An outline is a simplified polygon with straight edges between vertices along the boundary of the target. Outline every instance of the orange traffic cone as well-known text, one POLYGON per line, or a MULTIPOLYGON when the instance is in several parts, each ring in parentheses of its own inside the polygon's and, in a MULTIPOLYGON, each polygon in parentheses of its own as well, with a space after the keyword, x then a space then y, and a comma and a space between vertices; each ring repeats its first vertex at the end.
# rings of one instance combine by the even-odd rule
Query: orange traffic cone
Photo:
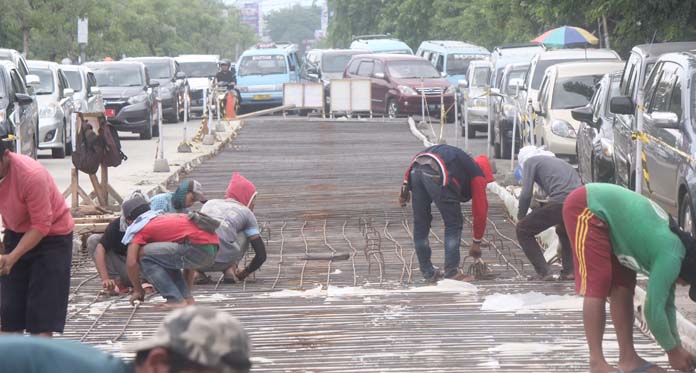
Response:
POLYGON ((225 109, 225 119, 227 120, 231 120, 236 118, 235 107, 235 98, 232 92, 228 92, 226 96, 225 109))

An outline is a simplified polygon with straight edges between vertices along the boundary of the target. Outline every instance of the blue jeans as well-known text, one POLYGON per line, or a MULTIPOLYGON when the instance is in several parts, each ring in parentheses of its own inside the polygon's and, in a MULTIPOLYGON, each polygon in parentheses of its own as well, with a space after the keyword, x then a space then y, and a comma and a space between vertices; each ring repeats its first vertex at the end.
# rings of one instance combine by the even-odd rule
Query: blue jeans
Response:
POLYGON ((144 255, 140 262, 141 270, 157 290, 168 302, 181 302, 192 296, 182 273, 181 269, 198 269, 212 264, 215 254, 202 246, 185 243, 178 243, 163 242, 147 244, 143 249, 144 255))
POLYGON ((444 273, 445 277, 452 277, 457 274, 460 260, 460 245, 463 223, 463 218, 459 199, 455 192, 441 185, 437 180, 440 174, 426 166, 414 165, 410 177, 410 183, 412 194, 412 203, 414 219, 414 245, 419 262, 420 270, 425 278, 431 278, 435 272, 431 259, 431 250, 428 238, 432 222, 431 205, 433 201, 439 210, 445 225, 444 248, 445 252, 444 273))

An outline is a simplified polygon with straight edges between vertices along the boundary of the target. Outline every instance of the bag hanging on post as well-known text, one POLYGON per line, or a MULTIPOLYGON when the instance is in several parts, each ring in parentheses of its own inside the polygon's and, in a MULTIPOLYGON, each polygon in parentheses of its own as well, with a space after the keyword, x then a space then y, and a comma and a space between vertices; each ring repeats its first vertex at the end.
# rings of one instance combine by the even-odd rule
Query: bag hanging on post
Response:
POLYGON ((104 165, 108 167, 116 167, 129 158, 122 152, 121 145, 117 130, 110 124, 104 120, 101 125, 101 132, 105 140, 106 147, 103 160, 104 165))
POLYGON ((79 131, 77 135, 76 149, 72 156, 72 164, 79 170, 88 174, 96 174, 99 167, 104 156, 105 149, 104 138, 99 133, 95 132, 91 124, 80 114, 80 120, 79 131))

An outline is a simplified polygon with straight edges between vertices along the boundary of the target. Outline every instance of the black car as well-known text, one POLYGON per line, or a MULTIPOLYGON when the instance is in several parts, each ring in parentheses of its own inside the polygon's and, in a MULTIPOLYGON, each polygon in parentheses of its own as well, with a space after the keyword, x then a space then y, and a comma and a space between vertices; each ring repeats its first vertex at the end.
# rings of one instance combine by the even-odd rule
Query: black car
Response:
POLYGON ((172 57, 141 57, 125 59, 125 61, 133 61, 142 62, 146 67, 151 80, 160 82, 159 92, 162 102, 163 119, 169 122, 175 123, 184 118, 184 103, 188 90, 188 84, 186 79, 186 75, 180 68, 178 63, 172 57))
POLYGON ((159 81, 151 80, 144 64, 140 62, 103 62, 86 64, 94 73, 103 96, 106 118, 117 130, 135 133, 139 133, 141 139, 149 139, 160 134, 157 119, 157 105, 156 100, 159 81))
POLYGON ((19 152, 35 159, 37 155, 38 143, 36 138, 38 129, 36 124, 30 107, 34 100, 28 93, 21 73, 16 66, 12 62, 4 61, 0 61, 0 139, 11 135, 18 136, 21 140, 19 152))
POLYGON ((492 132, 491 140, 496 158, 501 158, 510 159, 512 155, 512 131, 516 116, 517 118, 517 125, 515 139, 516 149, 519 149, 521 141, 521 121, 519 117, 518 102, 517 95, 519 94, 518 87, 522 88, 529 67, 529 63, 522 63, 518 64, 510 64, 505 67, 497 88, 493 90, 497 98, 493 100, 492 132))
POLYGON ((613 128, 615 116, 609 109, 609 103, 611 99, 619 94, 619 85, 621 78, 621 71, 605 75, 600 82, 589 104, 583 107, 575 109, 571 112, 574 119, 580 122, 576 143, 578 162, 578 171, 583 183, 596 182, 614 183, 614 143, 613 128))

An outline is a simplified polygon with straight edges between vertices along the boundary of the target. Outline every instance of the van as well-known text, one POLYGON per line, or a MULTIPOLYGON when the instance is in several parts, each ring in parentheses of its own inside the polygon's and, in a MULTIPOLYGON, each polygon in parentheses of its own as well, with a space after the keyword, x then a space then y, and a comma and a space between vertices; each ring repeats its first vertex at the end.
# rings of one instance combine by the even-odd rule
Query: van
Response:
POLYGON ((374 53, 405 54, 413 55, 413 51, 407 44, 400 40, 393 38, 388 35, 363 35, 354 37, 350 46, 350 49, 355 49, 364 50, 374 53))
POLYGON ((495 88, 502 89, 501 84, 504 68, 510 64, 518 64, 520 63, 529 64, 535 55, 544 50, 543 45, 530 43, 528 44, 516 44, 496 46, 491 53, 490 57, 492 68, 491 86, 495 88))
POLYGON ((423 41, 415 54, 424 58, 430 61, 437 70, 445 76, 445 77, 453 86, 458 87, 461 80, 465 80, 470 62, 474 60, 480 60, 488 58, 490 53, 486 48, 472 44, 459 41, 441 40, 423 41))
POLYGON ((237 87, 240 93, 240 110, 247 110, 254 107, 265 106, 278 106, 283 104, 283 84, 299 82, 299 73, 300 69, 297 46, 293 44, 287 44, 280 47, 273 43, 259 44, 259 45, 242 53, 236 65, 237 87))

